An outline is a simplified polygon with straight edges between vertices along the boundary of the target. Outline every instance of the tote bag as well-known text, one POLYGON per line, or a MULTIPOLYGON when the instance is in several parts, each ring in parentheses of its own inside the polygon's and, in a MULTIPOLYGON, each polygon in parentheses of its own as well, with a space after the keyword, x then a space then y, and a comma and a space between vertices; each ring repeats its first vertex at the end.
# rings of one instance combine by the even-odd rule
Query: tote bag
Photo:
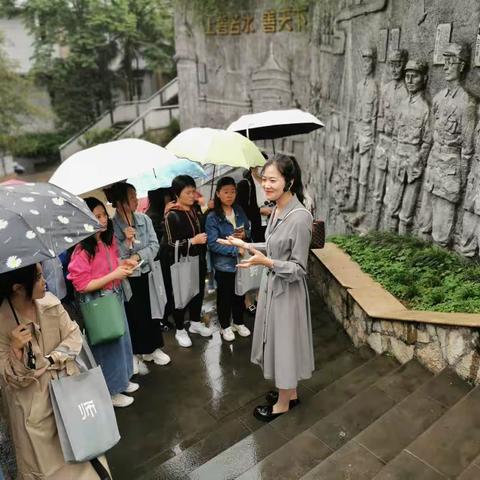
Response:
MULTIPOLYGON (((247 268, 237 268, 235 279, 235 294, 240 296, 244 295, 249 292, 255 290, 259 290, 263 273, 264 267, 258 265, 247 268)), ((250 256, 247 252, 242 260, 247 260, 250 256)))
POLYGON ((110 290, 99 291, 98 296, 85 295, 85 301, 80 301, 80 309, 82 313, 86 330, 90 344, 94 345, 111 342, 121 337, 125 334, 125 321, 123 308, 115 292, 110 290))
POLYGON ((167 296, 164 284, 163 276, 160 261, 155 261, 151 263, 151 270, 148 275, 151 312, 152 318, 159 319, 163 319, 166 305, 167 303, 167 296))
POLYGON ((199 256, 189 256, 190 240, 189 240, 188 244, 187 257, 179 257, 179 240, 175 244, 175 263, 170 267, 174 300, 176 309, 181 309, 186 307, 192 298, 194 298, 199 292, 199 256))
MULTIPOLYGON (((51 380, 49 386, 50 396, 61 446, 65 461, 71 463, 91 461, 102 455, 121 440, 111 399, 101 368, 97 366, 86 371, 83 362, 79 365, 82 371, 79 375, 65 376, 51 380)), ((89 347, 84 341, 84 349, 89 347)))

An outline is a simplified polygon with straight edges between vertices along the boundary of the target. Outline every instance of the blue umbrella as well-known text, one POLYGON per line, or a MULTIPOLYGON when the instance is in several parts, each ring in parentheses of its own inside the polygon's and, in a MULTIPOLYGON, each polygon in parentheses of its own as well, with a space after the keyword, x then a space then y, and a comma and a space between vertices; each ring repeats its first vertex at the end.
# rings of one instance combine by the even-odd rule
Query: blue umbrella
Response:
POLYGON ((178 158, 178 161, 171 163, 170 162, 164 166, 157 167, 153 170, 136 177, 129 178, 127 182, 133 185, 137 192, 137 196, 140 198, 146 197, 148 191, 155 190, 159 188, 165 188, 170 187, 173 179, 174 178, 179 175, 189 175, 194 178, 203 178, 207 176, 203 168, 198 163, 182 158, 178 158))

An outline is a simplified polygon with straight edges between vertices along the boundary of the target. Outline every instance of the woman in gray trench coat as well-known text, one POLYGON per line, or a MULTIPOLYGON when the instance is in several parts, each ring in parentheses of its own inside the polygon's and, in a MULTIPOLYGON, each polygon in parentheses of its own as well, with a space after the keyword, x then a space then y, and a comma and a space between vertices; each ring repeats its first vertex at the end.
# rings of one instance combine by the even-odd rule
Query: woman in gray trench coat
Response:
POLYGON ((264 266, 266 272, 260 288, 252 347, 251 361, 261 366, 265 378, 274 380, 279 392, 268 392, 267 398, 268 405, 257 406, 253 414, 258 418, 268 422, 298 404, 297 385, 299 380, 310 378, 314 367, 311 320, 309 299, 306 281, 307 265, 312 229, 312 215, 303 205, 303 189, 300 169, 295 159, 284 155, 277 154, 265 164, 262 174, 262 185, 268 200, 277 202, 266 230, 266 242, 261 244, 250 244, 232 237, 218 241, 224 244, 233 245, 249 251, 253 256, 240 264, 238 268, 248 268, 255 265, 264 266))

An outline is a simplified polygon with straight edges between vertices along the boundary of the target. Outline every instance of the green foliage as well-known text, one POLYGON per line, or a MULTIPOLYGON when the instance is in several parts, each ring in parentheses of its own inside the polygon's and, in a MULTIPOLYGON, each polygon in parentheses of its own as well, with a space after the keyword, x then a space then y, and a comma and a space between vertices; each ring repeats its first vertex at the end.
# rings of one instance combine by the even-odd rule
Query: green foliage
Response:
POLYGON ((58 147, 68 139, 68 134, 60 132, 46 132, 44 133, 26 133, 13 136, 4 136, 0 138, 0 149, 8 150, 14 157, 35 158, 43 158, 49 161, 55 161, 59 160, 59 154, 58 147))
POLYGON ((21 122, 21 118, 33 114, 33 109, 26 99, 31 86, 29 81, 16 73, 16 65, 8 58, 3 49, 3 37, 0 36, 0 132, 3 134, 8 134, 17 128, 21 122))
POLYGON ((180 133, 180 128, 179 123, 177 119, 172 119, 168 127, 164 129, 157 131, 147 131, 142 137, 143 139, 161 146, 167 145, 174 137, 180 133))
MULTIPOLYGON (((74 132, 92 122, 101 112, 112 106, 112 91, 117 88, 123 89, 127 99, 131 100, 137 94, 139 73, 143 70, 143 59, 149 68, 168 78, 174 76, 173 7, 171 0, 36 0, 25 0, 17 14, 21 14, 34 37, 35 77, 48 86, 52 99, 52 104, 62 128, 74 132)), ((11 13, 15 0, 0 0, 4 12, 11 13)))
MULTIPOLYGON (((252 0, 246 0, 241 2, 241 5, 239 9, 239 2, 235 0, 180 0, 184 6, 186 1, 189 8, 192 7, 196 15, 200 17, 206 15, 210 15, 212 16, 236 13, 240 10, 246 11, 256 9, 256 2, 252 0)), ((270 7, 273 8, 303 8, 308 7, 312 4, 312 0, 272 0, 270 7)))
POLYGON ((333 236, 329 240, 338 245, 358 263, 364 272, 369 274, 384 287, 411 309, 451 312, 480 313, 480 264, 463 258, 459 255, 432 245, 414 237, 405 237, 387 233, 375 232, 362 237, 356 236, 333 236))
POLYGON ((84 148, 88 148, 97 145, 97 144, 109 142, 112 139, 116 132, 114 129, 110 128, 104 129, 93 129, 89 131, 84 134, 84 140, 80 141, 80 145, 84 148))

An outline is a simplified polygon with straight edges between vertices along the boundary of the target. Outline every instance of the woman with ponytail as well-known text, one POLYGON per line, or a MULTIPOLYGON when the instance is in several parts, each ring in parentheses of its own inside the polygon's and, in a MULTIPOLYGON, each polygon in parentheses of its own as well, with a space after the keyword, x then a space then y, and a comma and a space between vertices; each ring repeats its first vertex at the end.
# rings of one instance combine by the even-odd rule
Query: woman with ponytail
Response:
MULTIPOLYGON (((119 302, 123 307, 124 300, 120 282, 131 274, 136 262, 120 261, 118 247, 114 235, 112 221, 109 217, 103 203, 94 197, 87 197, 85 202, 102 226, 102 230, 84 240, 76 246, 71 258, 68 268, 68 278, 72 283, 81 302, 92 299, 102 294, 104 290, 112 291, 117 295, 119 302)), ((125 335, 111 342, 90 346, 96 361, 101 367, 111 396, 113 405, 117 407, 126 407, 133 403, 134 399, 124 393, 133 393, 139 388, 139 384, 129 381, 133 374, 133 358, 131 340, 126 317, 124 311, 125 335)))
POLYGON ((306 279, 309 250, 312 232, 312 215, 303 205, 304 197, 300 168, 295 158, 279 154, 267 161, 262 173, 262 184, 267 200, 275 202, 276 206, 272 213, 267 226, 265 243, 252 244, 231 236, 224 240, 218 240, 219 243, 247 249, 253 256, 240 264, 238 268, 247 268, 257 265, 265 266, 266 274, 260 286, 252 347, 251 361, 261 366, 265 378, 274 380, 278 391, 268 392, 266 396, 267 404, 255 407, 254 415, 261 420, 269 421, 283 414, 298 404, 297 387, 298 381, 310 378, 314 368, 314 361, 309 296, 306 279))

